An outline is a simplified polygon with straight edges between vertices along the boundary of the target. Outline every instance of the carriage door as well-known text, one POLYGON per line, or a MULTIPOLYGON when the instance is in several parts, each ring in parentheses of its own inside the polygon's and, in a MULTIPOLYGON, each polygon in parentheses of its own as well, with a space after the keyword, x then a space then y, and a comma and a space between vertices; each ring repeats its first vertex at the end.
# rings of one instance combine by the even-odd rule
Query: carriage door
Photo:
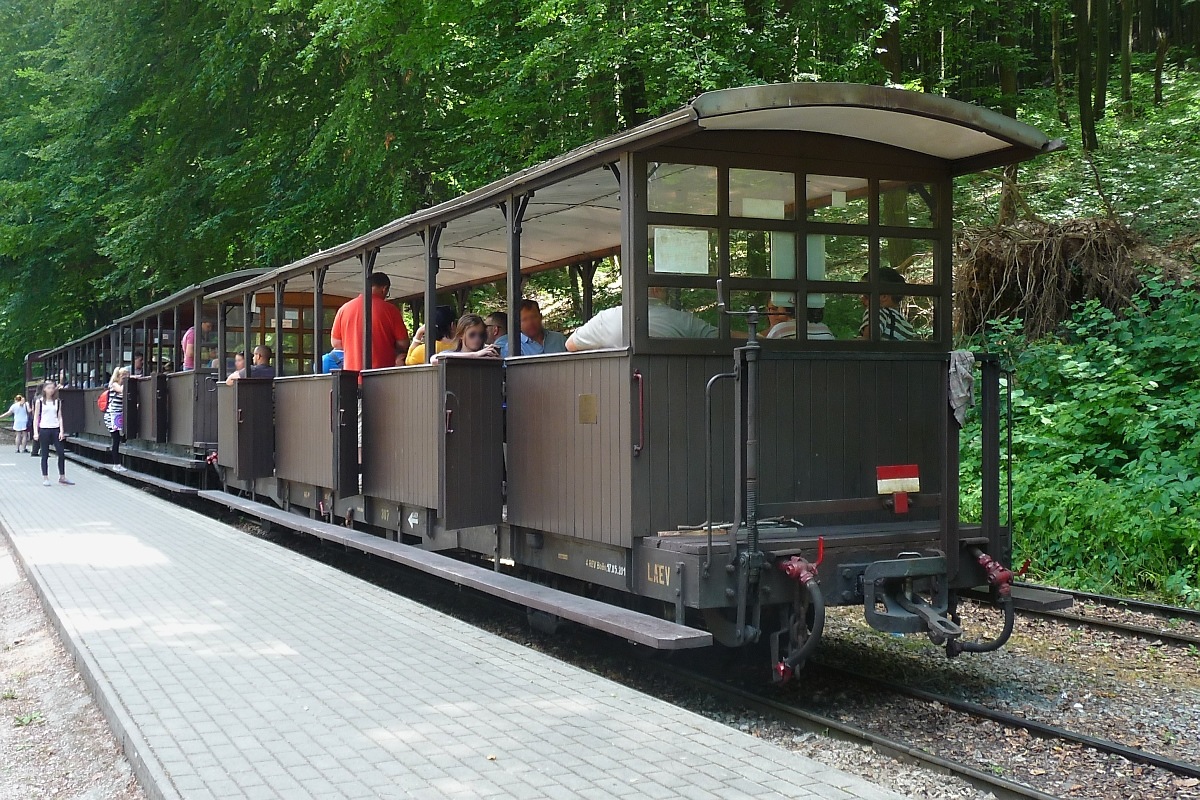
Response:
POLYGON ((443 466, 440 477, 438 512, 447 531, 498 524, 502 521, 503 491, 503 386, 504 366, 499 359, 464 359, 446 358, 440 363, 443 435, 440 440, 440 461, 443 466))
POLYGON ((344 498, 360 494, 359 477, 357 420, 358 410, 358 372, 339 371, 332 373, 333 385, 331 403, 333 438, 333 464, 334 489, 338 497, 344 498))

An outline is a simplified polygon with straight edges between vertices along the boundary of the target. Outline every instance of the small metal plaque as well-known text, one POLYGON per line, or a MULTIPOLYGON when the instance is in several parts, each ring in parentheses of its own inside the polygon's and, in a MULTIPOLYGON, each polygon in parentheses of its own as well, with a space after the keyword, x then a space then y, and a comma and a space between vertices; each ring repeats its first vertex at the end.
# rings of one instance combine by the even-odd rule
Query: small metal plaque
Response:
POLYGON ((578 420, 579 424, 597 424, 598 420, 598 399, 596 394, 582 394, 577 397, 578 420))

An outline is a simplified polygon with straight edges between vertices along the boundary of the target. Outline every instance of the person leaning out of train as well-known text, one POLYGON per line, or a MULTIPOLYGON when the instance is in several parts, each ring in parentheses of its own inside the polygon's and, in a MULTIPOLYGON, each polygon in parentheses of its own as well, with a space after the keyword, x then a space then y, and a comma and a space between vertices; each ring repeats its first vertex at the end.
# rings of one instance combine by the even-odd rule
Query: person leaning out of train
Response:
MULTIPOLYGON (((560 332, 548 330, 544 327, 542 313, 536 300, 526 299, 521 301, 520 311, 521 329, 519 333, 521 356, 547 354, 567 352, 565 336, 560 332)), ((509 335, 502 335, 497 338, 495 342, 503 357, 509 357, 509 335)))
POLYGON ((0 415, 0 418, 12 416, 13 420, 13 429, 16 441, 16 452, 28 452, 27 441, 28 432, 30 427, 30 408, 23 395, 16 395, 13 403, 7 411, 0 415))
POLYGON ((487 344, 487 327, 483 318, 475 314, 465 314, 458 322, 455 334, 455 345, 451 348, 435 355, 432 362, 448 357, 493 358, 500 358, 499 349, 493 344, 487 344))
MULTIPOLYGON (((766 335, 766 339, 797 339, 797 322, 795 318, 795 294, 786 292, 773 292, 767 307, 767 314, 771 326, 766 335)), ((806 338, 810 340, 835 340, 836 336, 823 321, 824 313, 824 295, 810 294, 807 299, 806 322, 806 338)))
MULTIPOLYGON (((879 319, 880 339, 884 341, 907 341, 919 338, 900 307, 906 297, 902 294, 881 294, 879 299, 880 311, 879 319)), ((858 334, 860 339, 870 338, 870 304, 868 295, 862 295, 861 300, 864 310, 858 334)), ((907 285, 903 276, 892 267, 881 267, 878 272, 880 282, 896 284, 902 286, 907 285)), ((864 282, 869 280, 869 273, 864 273, 859 279, 864 282)))
POLYGON ((120 445, 122 440, 124 396, 129 375, 129 369, 121 365, 114 370, 107 387, 108 398, 103 420, 105 425, 111 436, 111 462, 114 466, 114 471, 125 471, 120 462, 120 445))
POLYGON ((490 345, 495 343, 499 338, 507 336, 507 316, 501 312, 493 312, 485 318, 487 337, 486 343, 490 345))
MULTIPOLYGON (((371 299, 372 343, 370 368, 381 368, 404 365, 410 342, 409 334, 400 310, 386 300, 390 292, 390 277, 383 272, 375 272, 370 275, 371 299)), ((364 295, 360 295, 339 307, 330 332, 332 348, 344 350, 344 370, 360 372, 364 369, 363 355, 365 350, 363 333, 365 312, 364 295)))
MULTIPOLYGON (((435 336, 435 354, 454 348, 456 344, 455 333, 455 313, 453 307, 446 305, 440 305, 435 308, 434 315, 433 335, 435 336)), ((423 324, 416 331, 405 361, 406 366, 412 366, 424 364, 426 360, 426 348, 427 328, 423 324)))
MULTIPOLYGON (((717 338, 717 329, 690 312, 666 305, 666 288, 653 286, 649 291, 647 316, 648 330, 651 338, 717 338)), ((572 352, 623 347, 623 308, 618 306, 597 313, 587 322, 578 328, 566 341, 566 349, 572 352)))

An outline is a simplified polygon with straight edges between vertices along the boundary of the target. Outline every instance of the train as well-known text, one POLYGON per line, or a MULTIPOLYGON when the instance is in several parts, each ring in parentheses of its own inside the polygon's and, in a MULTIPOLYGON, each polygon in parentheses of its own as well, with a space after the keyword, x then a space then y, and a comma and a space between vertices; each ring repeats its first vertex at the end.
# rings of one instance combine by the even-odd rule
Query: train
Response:
MULTIPOLYGON (((574 619, 656 647, 763 647, 775 680, 790 679, 819 644, 827 607, 857 605, 875 630, 927 636, 951 655, 1001 648, 1012 631, 1014 604, 1042 602, 1013 588, 1011 504, 1002 518, 1001 364, 992 356, 953 349, 953 184, 956 177, 1017 164, 1061 149, 1062 143, 1021 122, 966 102, 895 88, 839 83, 796 83, 741 87, 703 93, 686 106, 278 268, 244 270, 192 285, 65 345, 31 354, 27 374, 59 378, 76 455, 100 461, 110 442, 95 404, 114 365, 139 362, 126 393, 122 455, 127 477, 190 492, 504 595, 552 618, 574 619), (369 290, 376 272, 389 275, 394 303, 420 322, 453 297, 464 312, 474 286, 502 285, 512 341, 506 358, 442 358, 419 365, 321 373, 336 309, 369 290), (606 317, 611 342, 577 352, 522 354, 522 282, 539 271, 574 268, 587 280, 601 258, 620 266, 620 305, 606 317), (983 469, 979 520, 960 519, 960 428, 966 388, 978 395, 983 469), (1003 631, 985 642, 965 636, 957 601, 979 597, 1003 611, 1003 631), (276 376, 227 382, 235 352, 268 346, 276 376), (697 321, 689 334, 654 324, 664 312, 697 321), (194 368, 184 369, 183 332, 191 330, 199 351, 194 368)), ((370 313, 361 331, 365 364, 372 364, 370 313)))

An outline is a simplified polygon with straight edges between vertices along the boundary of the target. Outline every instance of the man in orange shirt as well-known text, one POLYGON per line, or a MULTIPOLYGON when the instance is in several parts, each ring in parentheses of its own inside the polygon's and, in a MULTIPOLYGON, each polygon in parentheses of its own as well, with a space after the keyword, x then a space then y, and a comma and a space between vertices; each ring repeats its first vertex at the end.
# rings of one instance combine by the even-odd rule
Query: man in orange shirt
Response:
MULTIPOLYGON (((371 274, 370 281, 372 300, 372 362, 369 368, 379 368, 403 365, 409 342, 409 335, 401 313, 396 307, 386 301, 390 288, 390 279, 386 274, 377 272, 371 274)), ((332 348, 344 350, 344 369, 351 371, 363 370, 363 323, 364 307, 363 294, 339 307, 331 331, 332 348)))

